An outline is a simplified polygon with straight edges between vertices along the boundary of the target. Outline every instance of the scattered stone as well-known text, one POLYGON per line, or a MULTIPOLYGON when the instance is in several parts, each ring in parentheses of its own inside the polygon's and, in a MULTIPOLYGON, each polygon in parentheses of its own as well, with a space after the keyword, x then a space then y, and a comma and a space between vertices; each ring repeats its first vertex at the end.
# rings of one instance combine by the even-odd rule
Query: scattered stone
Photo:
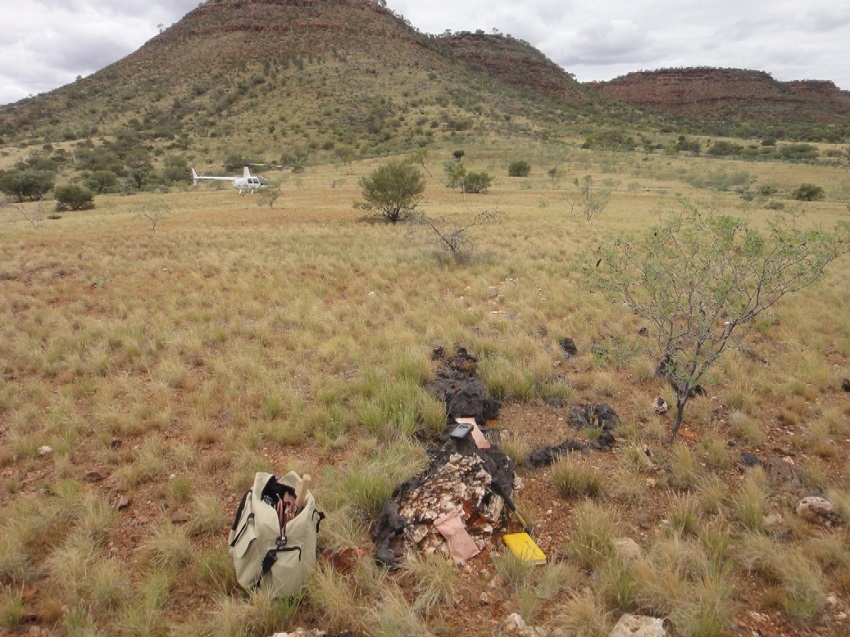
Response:
POLYGON ((613 435, 610 431, 604 430, 588 444, 590 447, 599 451, 608 452, 612 451, 616 441, 613 435))
MULTIPOLYGON (((327 637, 327 632, 316 629, 310 630, 298 627, 295 631, 286 633, 286 632, 276 633, 271 637, 327 637)), ((350 632, 346 631, 346 633, 342 633, 336 637, 339 637, 346 634, 350 636, 350 632)))
POLYGON ((123 510, 129 507, 130 503, 130 499, 126 495, 122 495, 116 504, 116 508, 119 510, 123 510))
POLYGON ((764 517, 763 522, 763 527, 766 532, 778 539, 783 538, 788 535, 790 531, 784 518, 782 515, 774 513, 764 517))
POLYGON ((431 360, 435 361, 439 360, 443 360, 445 356, 445 349, 441 346, 437 346, 432 350, 431 360))
POLYGON ((171 514, 171 524, 184 524, 190 520, 190 515, 184 509, 180 509, 171 514))
POLYGON ((669 406, 663 398, 659 396, 655 399, 653 403, 653 407, 656 413, 660 415, 667 413, 669 409, 669 406))
POLYGON ((567 420, 567 424, 576 429, 586 429, 592 427, 596 427, 606 431, 610 431, 616 428, 619 424, 619 418, 616 412, 606 403, 600 404, 578 404, 574 407, 570 409, 567 420))
POLYGON ((37 451, 38 455, 43 457, 53 453, 53 448, 47 445, 42 445, 44 446, 39 447, 37 451))
POLYGON ((850 392, 850 379, 846 378, 844 378, 841 385, 842 390, 846 392, 850 392))
POLYGON ((83 477, 84 481, 89 482, 98 482, 104 480, 105 476, 97 470, 91 470, 86 472, 83 477))
POLYGON ((785 459, 770 458, 763 464, 766 473, 771 480, 775 482, 783 483, 790 486, 798 486, 802 485, 802 478, 798 469, 793 463, 785 459))
POLYGON ((490 603, 489 594, 488 596, 487 592, 482 592, 480 595, 479 599, 480 603, 486 605, 490 603))
POLYGON ((763 463, 761 461, 756 455, 749 452, 742 452, 740 458, 741 462, 744 466, 749 468, 755 466, 759 466, 763 463))
POLYGON ((564 408, 565 404, 563 400, 559 397, 554 397, 546 399, 546 404, 552 407, 559 408, 564 408))
POLYGON ((544 338, 548 336, 548 329, 544 326, 540 325, 542 326, 539 326, 537 331, 539 336, 544 338))
POLYGON ((110 449, 114 451, 118 449, 122 444, 122 440, 119 438, 115 438, 110 441, 110 449))
POLYGON ((829 526, 840 524, 841 520, 835 505, 830 501, 825 498, 818 496, 809 496, 801 499, 796 508, 796 513, 803 519, 812 524, 826 525, 829 526))
POLYGON ((536 448, 527 456, 526 460, 529 465, 534 468, 540 468, 551 465, 564 455, 576 451, 584 451, 585 445, 579 442, 572 440, 567 440, 556 446, 542 445, 536 448))
POLYGON ((638 331, 638 335, 645 337, 649 336, 649 329, 646 327, 641 327, 638 331))
POLYGON ((645 616, 639 616, 628 614, 624 614, 620 619, 610 634, 610 637, 665 637, 667 633, 663 623, 663 619, 645 616))
POLYGON ((641 547, 632 538, 625 537, 621 538, 613 538, 612 543, 615 551, 624 562, 629 562, 638 559, 641 555, 641 547))
POLYGON ((521 616, 517 613, 513 613, 506 618, 504 626, 504 631, 510 635, 516 635, 519 637, 547 637, 549 634, 547 630, 541 627, 539 628, 528 626, 521 616))
POLYGON ((566 356, 569 358, 577 355, 578 353, 577 347, 573 339, 566 337, 558 341, 558 344, 566 356))

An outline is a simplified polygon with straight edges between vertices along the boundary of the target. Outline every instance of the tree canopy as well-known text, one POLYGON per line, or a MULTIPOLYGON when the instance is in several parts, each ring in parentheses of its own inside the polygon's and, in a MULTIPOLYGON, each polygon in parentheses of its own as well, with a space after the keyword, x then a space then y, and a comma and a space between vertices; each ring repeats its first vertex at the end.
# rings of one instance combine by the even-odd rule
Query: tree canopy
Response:
POLYGON ((821 278, 830 263, 850 249, 850 224, 841 224, 831 231, 800 228, 792 216, 778 216, 764 229, 754 228, 740 218, 701 212, 686 203, 682 211, 673 214, 641 236, 612 237, 605 240, 582 271, 591 290, 602 292, 612 303, 621 304, 650 322, 660 357, 659 374, 669 378, 676 395, 677 413, 672 435, 674 439, 682 421, 684 408, 707 369, 728 349, 740 343, 754 319, 787 295, 813 284, 821 278))
POLYGON ((371 174, 360 179, 364 201, 358 205, 364 209, 376 211, 391 223, 395 223, 411 212, 422 198, 425 187, 425 182, 421 171, 409 161, 401 160, 394 160, 376 169, 371 174))

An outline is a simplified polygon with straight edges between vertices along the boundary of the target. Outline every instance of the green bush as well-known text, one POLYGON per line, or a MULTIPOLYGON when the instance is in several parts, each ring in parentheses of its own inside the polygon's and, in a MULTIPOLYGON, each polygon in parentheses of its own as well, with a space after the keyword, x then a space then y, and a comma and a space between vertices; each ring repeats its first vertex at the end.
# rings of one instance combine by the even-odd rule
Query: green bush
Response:
POLYGON ((478 194, 486 192, 492 183, 492 177, 485 172, 475 173, 477 172, 468 172, 465 178, 464 184, 465 192, 478 194))
POLYGON ((739 155, 744 151, 744 147, 739 144, 722 140, 714 142, 707 151, 708 154, 714 156, 734 156, 739 155))
POLYGON ((34 201, 39 200, 54 187, 54 173, 38 170, 16 170, 4 172, 0 171, 0 191, 14 198, 17 202, 22 202, 26 199, 34 201))
POLYGON ((94 193, 86 188, 75 185, 68 185, 55 188, 54 193, 54 197, 56 201, 56 211, 77 210, 85 210, 94 208, 94 193))
POLYGON ((823 200, 825 197, 825 193, 823 188, 814 184, 807 183, 803 183, 791 193, 791 197, 795 200, 802 201, 814 201, 823 200))
POLYGON ((804 143, 798 143, 794 144, 787 144, 779 146, 779 154, 782 159, 794 161, 801 161, 817 159, 820 153, 817 147, 813 145, 804 143))
POLYGON ((526 177, 530 174, 531 168, 530 164, 526 161, 520 160, 512 161, 509 166, 508 171, 509 176, 514 177, 526 177))
POLYGON ((406 161, 395 160, 378 168, 369 175, 360 179, 363 197, 365 201, 355 205, 364 209, 375 211, 391 223, 395 223, 412 211, 422 197, 425 187, 425 183, 421 171, 406 161))
POLYGON ((97 170, 88 175, 85 180, 85 186, 97 194, 117 191, 119 178, 115 173, 109 170, 97 170))

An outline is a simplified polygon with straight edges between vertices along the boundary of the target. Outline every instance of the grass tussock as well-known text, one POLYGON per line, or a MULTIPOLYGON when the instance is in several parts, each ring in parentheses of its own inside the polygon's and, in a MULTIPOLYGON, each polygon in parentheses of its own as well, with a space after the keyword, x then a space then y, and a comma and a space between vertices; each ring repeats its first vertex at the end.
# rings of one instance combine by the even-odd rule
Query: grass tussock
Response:
POLYGON ((595 566, 612 558, 615 553, 613 539, 619 536, 618 530, 619 524, 615 511, 609 506, 603 506, 591 500, 583 500, 574 510, 574 532, 571 540, 566 548, 567 554, 574 559, 584 568, 592 570, 595 566))
POLYGON ((403 439, 370 453, 367 457, 355 460, 347 466, 334 471, 329 482, 332 486, 324 496, 331 507, 337 507, 349 502, 368 517, 373 518, 379 511, 384 502, 389 499, 395 486, 423 470, 427 464, 427 458, 423 449, 412 441, 403 439))
POLYGON ((571 454, 562 457, 551 466, 551 478, 557 494, 564 498, 570 499, 588 497, 597 497, 602 494, 605 482, 603 474, 583 459, 571 454))
POLYGON ((404 568, 413 581, 413 589, 415 597, 414 610, 423 615, 430 615, 452 604, 455 590, 455 579, 458 572, 452 561, 446 559, 440 555, 414 556, 405 563, 404 568))
POLYGON ((613 621, 609 612, 590 589, 586 589, 573 595, 560 607, 554 624, 566 634, 576 637, 608 637, 613 626, 613 621))
POLYGON ((737 557, 751 572, 760 576, 766 584, 773 586, 775 602, 792 617, 801 621, 808 621, 817 616, 825 607, 827 591, 823 572, 817 563, 807 557, 801 549, 791 546, 784 546, 762 534, 748 534, 740 541, 737 557))

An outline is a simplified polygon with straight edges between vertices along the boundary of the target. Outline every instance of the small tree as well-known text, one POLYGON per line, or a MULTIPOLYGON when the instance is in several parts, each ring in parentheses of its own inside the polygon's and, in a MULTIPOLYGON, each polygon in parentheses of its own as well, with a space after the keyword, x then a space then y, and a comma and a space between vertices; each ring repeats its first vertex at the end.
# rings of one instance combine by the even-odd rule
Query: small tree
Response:
POLYGON ((97 170, 88 175, 84 182, 85 186, 97 194, 101 194, 116 191, 119 177, 114 172, 107 170, 97 170))
POLYGON ((71 184, 72 185, 57 186, 54 191, 54 198, 56 201, 55 211, 65 211, 70 210, 75 211, 82 210, 86 210, 94 208, 94 193, 88 189, 80 186, 71 184))
POLYGON ((531 166, 527 161, 521 160, 513 161, 509 164, 508 171, 509 176, 514 177, 527 177, 531 171, 531 166))
POLYGON ((607 205, 611 193, 605 190, 599 191, 594 189, 594 183, 591 175, 586 175, 581 181, 577 177, 573 182, 576 189, 571 198, 571 214, 581 213, 588 221, 598 217, 607 205))
POLYGON ((166 204, 159 202, 147 202, 136 207, 133 212, 134 217, 145 220, 150 224, 152 233, 154 233, 159 222, 169 216, 171 212, 171 208, 166 204))
POLYGON ((477 248, 476 242, 469 231, 476 227, 496 223, 501 219, 502 213, 497 210, 487 210, 473 216, 464 223, 460 224, 440 218, 429 218, 423 214, 411 221, 412 225, 431 229, 431 238, 439 250, 448 253, 455 262, 459 264, 468 263, 473 257, 477 248))
POLYGON ((281 189, 279 185, 269 185, 268 187, 260 189, 257 193, 257 203, 260 207, 267 205, 271 208, 282 193, 281 189))
POLYGON ((425 183, 421 172, 408 161, 394 160, 389 163, 376 169, 369 175, 360 179, 364 201, 357 203, 356 207, 376 212, 390 222, 395 223, 413 211, 423 195, 425 183))
POLYGON ((27 208, 24 203, 14 203, 10 200, 0 200, 0 209, 9 209, 16 215, 21 217, 27 221, 33 228, 38 229, 43 221, 45 202, 41 200, 34 204, 31 208, 27 208))
POLYGON ((638 238, 624 237, 607 239, 592 258, 595 263, 584 268, 585 281, 593 291, 601 291, 613 304, 622 304, 651 323, 661 361, 659 372, 670 380, 675 393, 677 410, 672 435, 674 440, 681 425, 685 406, 706 371, 726 350, 739 345, 756 317, 773 306, 785 295, 809 286, 820 279, 829 263, 850 249, 850 224, 839 225, 833 232, 798 229, 792 217, 776 217, 765 231, 750 228, 745 221, 729 216, 702 214, 687 204, 684 208, 638 238))
POLYGON ((54 187, 54 176, 52 172, 25 169, 27 170, 14 170, 6 172, 0 171, 0 191, 12 197, 20 203, 27 199, 33 201, 39 200, 54 187))
POLYGON ((476 194, 484 193, 488 190, 492 183, 493 179, 487 172, 470 172, 466 174, 464 182, 464 188, 465 192, 476 194))
POLYGON ((792 198, 799 201, 814 201, 823 200, 825 197, 825 193, 823 188, 817 185, 808 183, 803 183, 791 193, 792 198))
POLYGON ((461 192, 465 192, 465 181, 467 173, 465 166, 461 163, 446 162, 444 168, 447 178, 446 186, 449 188, 460 188, 461 192))

